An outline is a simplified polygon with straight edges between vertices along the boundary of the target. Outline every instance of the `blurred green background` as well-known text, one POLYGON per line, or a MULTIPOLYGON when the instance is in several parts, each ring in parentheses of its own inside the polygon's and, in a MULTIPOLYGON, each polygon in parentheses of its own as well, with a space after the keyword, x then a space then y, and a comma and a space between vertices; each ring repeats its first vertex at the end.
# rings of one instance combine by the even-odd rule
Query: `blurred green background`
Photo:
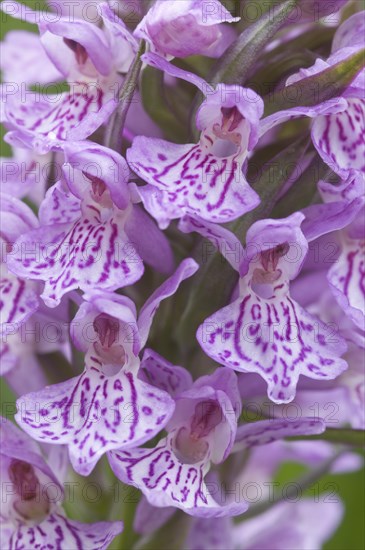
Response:
MULTIPOLYGON (((365 469, 353 473, 333 475, 327 475, 321 479, 319 485, 320 489, 329 488, 328 483, 333 483, 339 496, 345 505, 345 516, 341 525, 332 538, 323 546, 327 550, 363 550, 365 546, 365 527, 364 523, 365 497, 365 469)), ((0 14, 1 22, 1 40, 10 29, 25 29, 37 32, 37 27, 32 25, 23 23, 0 14)), ((1 381, 1 414, 9 417, 9 411, 13 410, 14 396, 5 383, 1 381)), ((283 484, 298 478, 302 470, 298 465, 288 464, 281 468, 278 479, 283 484)), ((120 542, 125 550, 129 550, 130 544, 134 537, 131 531, 131 518, 127 511, 123 509, 126 531, 122 536, 120 542)), ((42 0, 22 0, 25 5, 38 9, 46 5, 42 0)), ((4 128, 1 128, 1 157, 10 155, 10 149, 3 141, 4 128)), ((117 548, 116 544, 112 544, 111 548, 117 548)), ((314 494, 309 491, 308 495, 314 494)))

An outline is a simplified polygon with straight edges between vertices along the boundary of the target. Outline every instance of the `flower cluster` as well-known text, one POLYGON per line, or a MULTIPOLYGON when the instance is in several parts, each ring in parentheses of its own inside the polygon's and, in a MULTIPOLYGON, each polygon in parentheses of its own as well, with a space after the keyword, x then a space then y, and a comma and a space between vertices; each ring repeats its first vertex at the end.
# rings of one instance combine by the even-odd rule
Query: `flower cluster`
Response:
POLYGON ((1 117, 13 157, 3 158, 1 177, 1 374, 17 397, 15 416, 1 418, 2 494, 1 541, 2 549, 98 549, 131 547, 131 532, 139 547, 186 548, 191 550, 318 549, 335 532, 343 516, 343 504, 324 495, 318 500, 273 490, 277 469, 288 460, 298 462, 311 471, 311 484, 327 472, 357 470, 362 462, 350 447, 329 442, 364 430, 365 266, 364 252, 365 166, 365 81, 364 56, 365 13, 343 0, 330 3, 290 0, 274 5, 258 2, 261 12, 250 22, 243 3, 212 0, 161 0, 129 3, 122 0, 49 2, 49 10, 38 11, 12 0, 1 2, 2 16, 37 25, 39 33, 17 29, 5 35, 2 58, 1 117), (74 476, 87 476, 101 490, 100 505, 71 507, 65 489, 74 476), (118 482, 138 489, 138 506, 113 501, 105 485, 118 482), (246 487, 253 487, 259 496, 253 500, 246 487), (136 508, 132 521, 125 511, 136 508))

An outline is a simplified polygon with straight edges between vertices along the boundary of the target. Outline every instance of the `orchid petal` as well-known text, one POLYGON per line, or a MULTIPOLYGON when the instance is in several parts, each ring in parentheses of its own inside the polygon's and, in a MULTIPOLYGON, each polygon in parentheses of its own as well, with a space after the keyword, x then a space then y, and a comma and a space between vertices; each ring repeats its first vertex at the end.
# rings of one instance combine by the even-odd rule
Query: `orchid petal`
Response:
MULTIPOLYGON (((73 72, 78 64, 77 56, 67 44, 65 39, 70 41, 75 44, 80 44, 86 52, 97 72, 106 77, 112 71, 112 60, 110 55, 109 46, 102 30, 92 23, 84 20, 69 20, 66 18, 60 18, 51 22, 40 24, 41 40, 45 50, 57 69, 66 77, 73 76, 73 72)), ((82 59, 81 67, 87 62, 82 59)))
MULTIPOLYGON (((238 238, 230 231, 216 224, 184 216, 179 222, 179 230, 185 233, 196 232, 211 241, 223 256, 238 273, 240 266, 244 254, 244 250, 242 245, 238 238)), ((206 248, 206 254, 210 253, 209 249, 206 248)))
POLYGON ((85 209, 86 213, 73 223, 65 223, 42 227, 22 235, 16 242, 17 249, 8 260, 9 268, 19 276, 46 281, 42 297, 48 307, 55 307, 66 292, 78 288, 88 291, 91 287, 102 290, 112 290, 133 283, 143 275, 143 264, 125 235, 123 227, 124 215, 122 211, 111 212, 104 222, 102 209, 91 204, 85 209))
POLYGON ((164 507, 173 506, 181 509, 189 515, 201 517, 217 517, 242 514, 247 508, 246 502, 228 504, 221 507, 213 498, 204 482, 204 477, 207 470, 207 465, 203 463, 195 464, 183 464, 175 456, 170 447, 168 440, 163 440, 153 449, 133 449, 129 451, 113 451, 108 454, 110 464, 116 476, 125 483, 134 485, 142 491, 151 505, 158 507, 164 507))
POLYGON ((106 2, 102 2, 98 8, 103 20, 105 33, 107 34, 110 49, 113 55, 115 69, 120 72, 127 72, 138 49, 138 43, 126 26, 122 19, 118 18, 106 2))
POLYGON ((347 108, 347 101, 343 98, 333 98, 320 104, 307 107, 295 107, 277 112, 264 118, 260 123, 259 135, 261 137, 277 125, 292 119, 304 116, 312 118, 344 112, 347 108))
POLYGON ((215 90, 207 83, 207 82, 194 73, 186 71, 175 66, 170 63, 163 58, 158 55, 154 53, 149 52, 142 56, 142 60, 149 65, 158 69, 166 73, 171 76, 182 79, 196 86, 202 93, 206 94, 215 90))
POLYGON ((198 264, 191 258, 187 258, 181 262, 173 275, 169 278, 159 287, 155 291, 145 303, 140 312, 138 319, 138 324, 141 342, 141 346, 143 347, 147 341, 150 328, 155 314, 162 300, 173 295, 177 290, 182 282, 193 275, 199 268, 198 264))
POLYGON ((0 62, 0 67, 3 73, 2 77, 4 82, 32 85, 36 83, 45 84, 63 79, 62 75, 52 63, 46 53, 43 47, 39 36, 32 32, 18 30, 8 32, 2 45, 2 54, 0 62))
POLYGON ((80 200, 70 193, 66 187, 62 182, 58 182, 48 190, 45 197, 40 206, 39 213, 39 217, 41 225, 49 225, 76 222, 80 217, 80 200))
POLYGON ((260 262, 262 253, 284 243, 288 243, 289 248, 286 254, 281 258, 280 269, 290 281, 298 275, 306 257, 308 249, 308 243, 300 226, 305 218, 304 213, 296 212, 284 219, 262 219, 251 225, 247 232, 245 253, 240 268, 240 272, 241 276, 247 273, 252 263, 260 262))
POLYGON ((0 422, 1 448, 1 456, 26 462, 38 469, 47 477, 49 481, 55 483, 60 492, 58 500, 63 497, 63 490, 59 481, 46 462, 42 455, 39 447, 27 434, 22 431, 10 421, 5 418, 1 417, 0 422))
POLYGON ((38 222, 36 217, 28 205, 16 198, 9 195, 2 194, 0 195, 1 203, 1 230, 2 238, 10 245, 12 245, 18 236, 25 232, 38 226, 38 222))
POLYGON ((170 244, 167 238, 161 230, 157 227, 155 223, 145 211, 137 205, 134 205, 131 213, 125 225, 125 232, 130 239, 139 255, 145 262, 161 273, 166 274, 170 274, 174 268, 174 259, 170 244))
MULTIPOLYGON (((127 158, 131 167, 143 180, 157 188, 163 194, 161 206, 164 210, 162 216, 168 216, 172 204, 173 212, 171 218, 181 217, 185 214, 218 223, 228 222, 253 209, 259 204, 259 197, 249 186, 242 169, 242 160, 239 153, 226 157, 221 158, 208 151, 213 141, 207 136, 203 136, 207 141, 206 147, 200 144, 188 144, 184 145, 174 144, 163 140, 141 136, 137 136, 127 154, 127 158)), ((143 196, 144 188, 138 188, 139 194, 143 196)))
POLYGON ((221 108, 230 109, 236 107, 243 119, 249 123, 249 135, 247 147, 250 152, 257 143, 259 135, 258 131, 261 118, 264 112, 264 103, 262 99, 254 90, 235 85, 230 85, 219 83, 216 87, 214 91, 209 91, 205 100, 200 106, 196 116, 196 125, 199 130, 202 131, 212 124, 221 114, 221 108))
POLYGON ((309 498, 304 498, 296 502, 285 502, 277 504, 258 516, 233 527, 234 544, 246 548, 256 548, 262 550, 271 550, 278 548, 285 550, 300 549, 309 550, 322 547, 326 540, 330 538, 341 522, 344 512, 342 503, 338 500, 331 502, 325 494, 322 499, 316 502, 309 498))
POLYGON ((32 148, 41 155, 51 150, 61 149, 66 141, 75 141, 84 139, 89 136, 109 118, 115 108, 117 101, 110 91, 106 93, 98 84, 76 83, 73 90, 56 96, 56 100, 28 92, 26 105, 19 94, 5 97, 5 109, 7 120, 13 130, 6 135, 9 143, 32 148))
POLYGON ((88 475, 104 453, 112 449, 134 447, 154 437, 166 424, 174 410, 174 403, 168 394, 141 381, 130 371, 121 371, 114 375, 108 376, 103 373, 103 366, 96 357, 89 357, 90 365, 82 375, 62 383, 50 386, 41 391, 23 396, 17 401, 18 409, 16 420, 30 436, 39 441, 56 444, 68 444, 71 463, 76 471, 83 475, 88 475))
POLYGON ((1 334, 13 333, 14 326, 18 326, 26 321, 39 307, 39 300, 34 283, 24 280, 15 276, 7 270, 6 265, 2 265, 1 268, 2 271, 0 281, 0 313, 1 321, 0 330, 1 334))
POLYGON ((82 200, 85 196, 85 187, 90 187, 90 184, 93 179, 100 181, 107 187, 114 203, 119 209, 124 209, 128 206, 130 198, 127 185, 129 174, 129 168, 124 158, 120 155, 112 150, 97 144, 94 144, 89 141, 79 141, 72 143, 67 143, 64 148, 65 158, 66 164, 63 169, 65 174, 66 180, 72 192, 82 200), (81 185, 77 175, 82 173, 84 179, 81 185), (68 170, 68 164, 76 172, 70 174, 68 170))
POLYGON ((357 172, 352 172, 348 180, 344 181, 337 185, 320 180, 318 183, 318 188, 322 198, 325 203, 334 202, 340 202, 347 203, 359 198, 365 196, 365 174, 357 172))
POLYGON ((232 520, 227 517, 223 517, 219 518, 196 518, 192 524, 187 537, 186 544, 186 550, 225 550, 228 548, 234 548, 233 529, 232 520))
POLYGON ((34 526, 22 525, 17 528, 10 538, 9 550, 21 550, 25 548, 47 548, 51 550, 68 550, 75 548, 86 550, 106 550, 114 538, 123 531, 123 522, 101 522, 85 524, 69 519, 59 512, 55 512, 50 515, 38 526, 34 526))
POLYGON ((203 0, 184 0, 176 4, 167 5, 164 1, 158 0, 151 8, 135 30, 135 36, 147 40, 156 51, 169 57, 185 57, 196 54, 218 57, 222 54, 229 44, 225 30, 221 23, 231 23, 239 20, 239 17, 235 18, 230 13, 219 1, 213 0, 207 9, 203 0))
POLYGON ((344 180, 348 176, 351 170, 356 170, 365 172, 365 99, 347 99, 348 106, 345 112, 319 117, 314 121, 312 128, 312 137, 313 143, 322 158, 332 170, 339 174, 344 180))
POLYGON ((328 273, 328 279, 333 293, 337 301, 341 307, 349 317, 360 329, 365 330, 365 262, 364 258, 365 248, 365 241, 362 239, 352 239, 347 236, 343 236, 342 250, 340 256, 337 261, 331 268, 328 273))
POLYGON ((209 459, 212 463, 217 464, 223 462, 228 456, 234 443, 237 427, 237 419, 241 411, 241 401, 237 385, 235 373, 227 369, 217 369, 213 374, 201 377, 194 383, 192 387, 177 396, 176 401, 176 408, 173 416, 167 426, 167 430, 171 430, 178 429, 182 426, 189 427, 189 420, 192 416, 192 411, 197 409, 203 414, 210 414, 210 408, 205 405, 206 401, 215 402, 218 407, 218 411, 219 422, 212 430, 208 437, 210 438, 209 447, 209 459))
POLYGON ((131 359, 132 355, 137 356, 141 348, 137 328, 136 309, 134 303, 127 297, 114 293, 106 292, 94 291, 83 295, 84 300, 71 324, 71 333, 75 346, 82 351, 86 352, 91 344, 97 340, 94 329, 92 334, 89 329, 93 326, 94 319, 101 313, 104 313, 111 317, 117 324, 119 320, 125 328, 124 332, 120 326, 116 332, 117 342, 122 346, 127 355, 127 359, 131 359))
POLYGON ((276 403, 288 403, 294 399, 296 386, 300 375, 322 380, 337 378, 347 367, 347 363, 339 358, 346 349, 345 341, 337 334, 331 338, 332 329, 308 313, 288 296, 282 296, 267 301, 252 293, 248 293, 210 317, 199 327, 197 334, 198 341, 205 352, 219 363, 242 372, 255 372, 265 379, 268 385, 268 397, 276 403))
POLYGON ((192 384, 192 378, 190 372, 183 368, 172 364, 157 353, 150 349, 146 349, 143 356, 139 373, 138 378, 168 393, 174 397, 187 390, 192 384))
POLYGON ((142 201, 145 208, 150 215, 157 221, 158 227, 162 230, 167 228, 173 219, 177 219, 182 215, 180 207, 175 202, 171 202, 166 194, 153 185, 146 185, 142 187, 133 187, 133 183, 132 185, 133 192, 138 202, 142 201))
POLYGON ((354 14, 344 21, 337 30, 332 42, 332 53, 346 47, 353 47, 357 45, 363 46, 363 39, 365 32, 365 11, 361 11, 354 14))
POLYGON ((233 452, 259 445, 265 445, 277 440, 295 436, 319 434, 324 432, 326 428, 323 420, 317 418, 303 417, 297 420, 273 419, 250 423, 238 427, 233 452))
POLYGON ((347 204, 343 202, 334 202, 323 204, 318 204, 312 205, 302 210, 303 214, 305 215, 305 219, 302 225, 302 230, 307 240, 312 241, 323 235, 343 228, 347 226, 353 221, 364 205, 362 198, 357 198, 347 204))
POLYGON ((151 534, 165 524, 172 516, 175 513, 176 509, 172 507, 159 508, 152 506, 143 495, 137 507, 133 525, 134 531, 142 535, 151 534))

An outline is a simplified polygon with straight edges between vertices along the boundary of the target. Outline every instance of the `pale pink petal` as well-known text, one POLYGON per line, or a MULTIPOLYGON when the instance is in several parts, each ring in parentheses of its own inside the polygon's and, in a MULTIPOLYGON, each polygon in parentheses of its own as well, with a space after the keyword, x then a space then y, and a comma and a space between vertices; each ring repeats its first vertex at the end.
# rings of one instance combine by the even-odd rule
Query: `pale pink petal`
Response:
POLYGON ((268 300, 249 293, 209 317, 198 329, 197 338, 204 351, 219 363, 241 372, 256 372, 268 383, 268 397, 276 403, 286 403, 294 400, 297 383, 300 375, 321 380, 337 378, 347 367, 347 363, 339 357, 346 351, 346 343, 339 334, 332 335, 333 329, 308 313, 288 296, 283 296, 268 300))
POLYGON ((0 62, 0 67, 3 73, 3 81, 6 82, 31 85, 36 83, 47 84, 62 79, 62 75, 52 63, 46 53, 41 43, 39 36, 32 32, 17 30, 8 32, 5 36, 5 40, 2 43, 2 54, 0 62))
POLYGON ((245 424, 238 427, 233 452, 235 452, 258 445, 265 445, 277 440, 295 436, 319 434, 324 432, 326 428, 323 420, 316 418, 308 418, 302 417, 298 420, 272 419, 245 424))
POLYGON ((364 319, 365 313, 365 261, 364 257, 365 249, 365 240, 361 239, 352 239, 344 234, 342 241, 342 250, 340 256, 328 272, 328 279, 335 297, 341 307, 354 323, 361 329, 365 329, 364 319))
POLYGON ((28 434, 36 440, 48 443, 68 445, 71 463, 76 471, 83 475, 88 475, 105 452, 112 449, 134 447, 154 437, 166 424, 174 410, 174 403, 168 394, 137 379, 133 372, 123 370, 113 375, 104 374, 107 365, 102 365, 96 357, 89 357, 89 365, 82 375, 62 383, 47 387, 43 390, 23 396, 17 401, 18 409, 16 420, 28 434))
POLYGON ((133 529, 138 533, 144 535, 152 533, 165 524, 172 516, 176 510, 172 507, 161 508, 152 506, 148 501, 144 495, 142 497, 138 504, 136 511, 133 525, 133 529))
MULTIPOLYGON (((134 139, 132 147, 127 153, 127 158, 131 168, 145 181, 153 186, 163 193, 161 207, 163 211, 159 217, 169 217, 172 207, 173 211, 171 219, 188 215, 219 223, 228 222, 253 209, 259 204, 259 197, 249 186, 243 172, 241 154, 240 152, 227 157, 219 157, 210 152, 213 141, 208 135, 203 137, 204 143, 180 145, 157 139, 139 136, 134 139)), ((138 188, 139 193, 143 196, 144 188, 138 188)))
POLYGON ((140 312, 138 319, 138 324, 141 341, 141 345, 143 348, 147 341, 150 328, 155 314, 162 300, 175 294, 181 283, 186 279, 192 276, 199 268, 198 264, 191 258, 185 258, 178 267, 173 275, 169 278, 159 287, 155 291, 145 303, 140 312))
POLYGON ((173 506, 181 509, 189 515, 201 517, 215 517, 239 515, 247 509, 247 504, 243 501, 221 506, 214 500, 205 484, 204 479, 208 467, 205 463, 193 464, 184 464, 179 461, 172 451, 168 440, 162 440, 154 449, 134 449, 127 451, 113 451, 108 454, 109 461, 116 476, 125 483, 138 487, 144 494, 151 505, 159 507, 173 506))
POLYGON ((150 349, 146 349, 144 352, 138 377, 146 382, 167 392, 174 397, 187 390, 192 384, 192 377, 189 371, 181 367, 173 365, 168 361, 157 353, 150 349))
POLYGON ((42 297, 49 307, 56 307, 65 293, 77 288, 87 291, 91 288, 102 290, 112 290, 131 284, 143 275, 143 264, 124 232, 124 211, 112 211, 104 221, 102 208, 91 205, 86 206, 84 215, 73 223, 64 223, 47 226, 29 232, 20 237, 16 243, 16 250, 8 260, 9 268, 19 276, 45 281, 42 297))
POLYGON ((170 274, 174 268, 174 259, 172 250, 169 241, 163 232, 158 228, 156 224, 144 210, 137 205, 134 205, 131 213, 125 225, 125 230, 127 235, 130 239, 139 255, 146 263, 161 273, 166 274, 170 274))
POLYGON ((60 511, 55 511, 43 521, 40 525, 32 526, 23 525, 17 528, 10 538, 10 543, 9 550, 20 550, 28 548, 46 548, 50 550, 68 550, 72 549, 83 550, 107 550, 110 544, 115 537, 123 531, 123 525, 121 521, 111 522, 101 522, 86 524, 69 519, 60 511))
MULTIPOLYGON (((220 253, 230 264, 238 273, 240 266, 245 253, 242 245, 238 238, 230 231, 216 224, 205 221, 192 218, 185 216, 179 221, 179 230, 185 233, 196 232, 210 240, 220 253)), ((211 249, 206 246, 202 249, 203 255, 203 261, 207 259, 210 254, 214 253, 211 249)))

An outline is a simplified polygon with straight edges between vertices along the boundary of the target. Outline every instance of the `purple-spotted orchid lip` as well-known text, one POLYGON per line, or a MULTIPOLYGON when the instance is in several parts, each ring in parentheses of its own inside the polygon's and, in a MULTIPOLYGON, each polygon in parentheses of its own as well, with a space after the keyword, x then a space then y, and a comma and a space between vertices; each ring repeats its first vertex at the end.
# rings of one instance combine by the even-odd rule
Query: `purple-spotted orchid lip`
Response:
MULTIPOLYGON (((246 246, 241 264, 235 267, 240 271, 239 297, 229 305, 209 317, 198 329, 197 338, 204 351, 213 359, 237 371, 257 373, 267 382, 269 398, 277 403, 288 403, 294 399, 299 376, 302 375, 319 380, 332 379, 340 375, 347 367, 346 361, 340 358, 347 346, 343 338, 337 333, 335 341, 328 336, 332 333, 327 325, 309 313, 290 297, 290 282, 299 274, 308 250, 308 243, 300 228, 304 218, 303 214, 297 213, 282 220, 261 220, 252 225, 247 233, 246 246)), ((210 236, 206 227, 202 234, 210 236)), ((221 233, 218 239, 223 240, 225 234, 221 233)))
POLYGON ((132 146, 127 152, 127 158, 130 168, 149 185, 135 189, 145 207, 156 220, 161 228, 166 228, 171 220, 187 215, 195 219, 199 218, 216 223, 228 222, 253 209, 259 204, 259 197, 249 185, 245 176, 245 167, 246 159, 258 140, 259 121, 263 112, 263 101, 256 93, 249 89, 221 84, 214 89, 197 76, 172 65, 157 55, 149 53, 143 56, 144 61, 170 75, 189 81, 198 87, 206 96, 196 116, 196 125, 200 132, 200 138, 198 143, 180 145, 159 139, 137 136, 133 141, 132 146))
MULTIPOLYGON (((127 450, 119 449, 108 453, 110 464, 116 475, 124 482, 138 486, 151 504, 162 507, 167 506, 177 507, 194 516, 212 517, 239 514, 246 510, 247 504, 243 501, 220 505, 210 493, 204 479, 210 468, 211 462, 218 464, 228 455, 233 446, 237 427, 237 419, 241 410, 236 377, 232 372, 226 369, 217 369, 214 374, 202 377, 191 386, 177 395, 175 412, 166 426, 167 436, 159 441, 153 449, 141 447, 127 450)), ((166 377, 170 376, 170 371, 166 371, 166 377)))

